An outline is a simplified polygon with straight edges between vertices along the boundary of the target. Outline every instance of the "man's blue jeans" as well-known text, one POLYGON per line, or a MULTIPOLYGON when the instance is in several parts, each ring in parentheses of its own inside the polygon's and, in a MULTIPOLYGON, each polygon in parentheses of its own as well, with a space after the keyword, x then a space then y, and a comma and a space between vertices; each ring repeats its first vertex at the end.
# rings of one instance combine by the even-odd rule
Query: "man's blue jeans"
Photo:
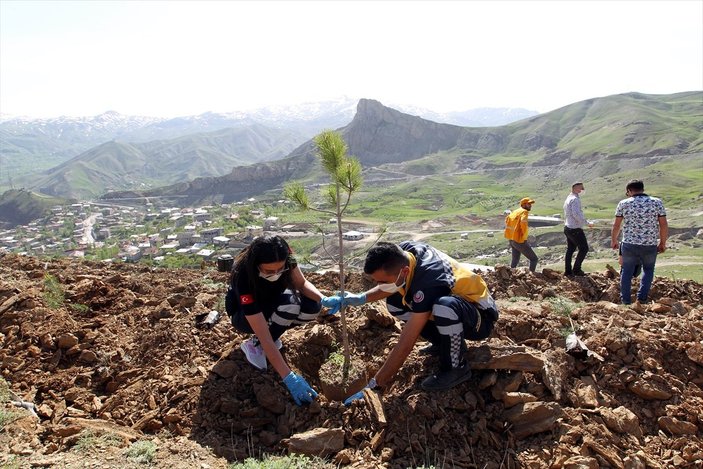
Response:
POLYGON ((646 302, 653 278, 657 254, 657 245, 638 245, 627 243, 622 243, 621 246, 623 261, 621 272, 620 286, 621 294, 621 303, 626 304, 631 304, 631 283, 634 272, 637 265, 641 263, 643 273, 637 295, 637 300, 641 302, 646 302))

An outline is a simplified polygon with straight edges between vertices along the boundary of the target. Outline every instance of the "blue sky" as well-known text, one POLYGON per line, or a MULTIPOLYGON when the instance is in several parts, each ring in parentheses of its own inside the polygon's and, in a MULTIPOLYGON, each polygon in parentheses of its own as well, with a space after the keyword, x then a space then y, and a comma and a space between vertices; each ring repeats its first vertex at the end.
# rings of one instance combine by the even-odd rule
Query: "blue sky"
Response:
POLYGON ((198 114, 209 111, 225 112, 347 97, 376 99, 386 104, 403 104, 443 111, 488 107, 519 107, 544 112, 584 99, 632 91, 659 94, 703 89, 703 0, 678 1, 399 1, 255 1, 76 1, 0 0, 0 114, 40 117, 94 115, 111 109, 126 114, 166 117, 198 114))

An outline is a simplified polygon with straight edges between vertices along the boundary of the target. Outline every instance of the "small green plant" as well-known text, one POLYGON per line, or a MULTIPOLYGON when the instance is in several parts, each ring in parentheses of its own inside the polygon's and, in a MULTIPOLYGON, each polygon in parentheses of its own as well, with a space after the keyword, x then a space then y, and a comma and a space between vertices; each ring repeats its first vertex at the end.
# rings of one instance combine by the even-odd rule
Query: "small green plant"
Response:
POLYGON ((218 299, 213 308, 213 309, 218 311, 220 312, 224 312, 225 310, 225 296, 223 295, 219 295, 218 299))
POLYGON ((76 442, 74 449, 79 452, 84 452, 94 448, 97 446, 97 438, 92 431, 84 431, 80 436, 76 442))
POLYGON ((84 452, 96 448, 103 448, 115 446, 120 446, 122 440, 117 436, 110 433, 106 433, 98 436, 91 431, 86 431, 81 434, 74 447, 75 451, 84 452))
POLYGON ((327 362, 328 362, 335 366, 342 366, 344 362, 344 357, 343 353, 338 352, 340 351, 335 350, 335 351, 331 353, 328 357, 327 362))
POLYGON ((0 469, 19 469, 21 468, 20 459, 17 457, 13 455, 4 463, 0 465, 0 469))
POLYGON ((9 385, 5 379, 1 377, 0 378, 0 404, 3 404, 9 401, 10 397, 10 392, 9 385))
POLYGON ((240 463, 234 463, 228 466, 228 469, 335 469, 337 466, 327 462, 320 458, 294 454, 287 456, 278 456, 266 455, 263 459, 259 460, 253 458, 249 458, 240 463))
POLYGON ((220 282, 217 282, 212 279, 208 277, 204 277, 202 280, 202 284, 205 290, 212 291, 219 291, 222 285, 220 282))
POLYGON ((574 310, 581 306, 581 304, 568 299, 563 297, 555 297, 547 299, 551 305, 554 312, 560 316, 569 317, 574 310))
POLYGON ((5 426, 11 423, 16 420, 21 416, 18 412, 14 412, 0 407, 0 431, 4 430, 5 426))
POLYGON ((44 289, 43 298, 49 308, 53 309, 57 309, 63 305, 65 299, 64 296, 64 292, 57 278, 52 275, 47 273, 44 277, 44 289))
POLYGON ((157 449, 156 444, 148 440, 138 440, 129 447, 125 452, 126 457, 134 460, 139 463, 147 464, 153 462, 157 449))
POLYGON ((529 298, 522 296, 514 296, 516 297, 512 297, 507 301, 513 302, 526 301, 530 301, 530 298, 529 298))
POLYGON ((75 311, 79 313, 84 314, 88 312, 90 308, 86 305, 78 303, 74 303, 76 304, 70 304, 70 308, 75 311))
POLYGON ((0 431, 2 431, 6 425, 12 422, 20 417, 20 413, 5 409, 3 405, 10 401, 10 391, 8 383, 4 379, 0 377, 0 407, 0 427, 0 431))

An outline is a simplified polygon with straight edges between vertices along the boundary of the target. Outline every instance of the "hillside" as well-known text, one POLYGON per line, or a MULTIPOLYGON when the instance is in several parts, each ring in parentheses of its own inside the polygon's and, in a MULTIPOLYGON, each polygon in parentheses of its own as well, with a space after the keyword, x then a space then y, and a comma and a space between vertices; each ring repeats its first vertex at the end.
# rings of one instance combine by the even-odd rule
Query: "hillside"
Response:
POLYGON ((140 189, 170 184, 199 177, 220 176, 229 173, 232 167, 283 158, 302 141, 303 137, 289 131, 269 128, 256 124, 246 126, 190 135, 170 140, 161 140, 142 143, 129 143, 117 141, 110 141, 77 156, 46 172, 45 176, 36 178, 31 187, 45 194, 86 199, 96 197, 108 190, 136 188, 140 189))
MULTIPOLYGON (((111 111, 96 116, 82 117, 70 117, 66 116, 45 119, 13 118, 0 119, 0 190, 5 186, 10 187, 21 180, 25 181, 40 171, 52 168, 94 147, 113 140, 135 143, 178 139, 187 135, 214 132, 221 129, 246 127, 256 124, 287 131, 310 138, 326 128, 336 129, 348 124, 354 115, 357 101, 347 97, 335 100, 304 103, 287 106, 279 106, 227 113, 208 112, 198 115, 169 118, 159 118, 139 116, 127 116, 111 111)), ((446 113, 437 113, 430 110, 412 108, 411 113, 441 122, 481 126, 506 124, 537 113, 523 109, 497 108, 484 108, 446 113)))
POLYGON ((96 146, 154 122, 155 118, 131 116, 124 116, 114 111, 110 111, 96 116, 80 118, 62 117, 51 119, 29 119, 17 118, 0 121, 0 187, 20 182, 26 177, 36 174, 40 171, 56 166, 79 154, 96 146))
MULTIPOLYGON (((359 158, 364 168, 401 163, 408 165, 423 159, 421 174, 445 176, 468 172, 489 171, 496 182, 526 180, 531 184, 546 180, 566 183, 576 174, 591 178, 606 178, 623 171, 676 161, 679 155, 692 155, 695 163, 703 152, 703 115, 700 110, 703 92, 689 92, 670 95, 645 95, 634 93, 598 98, 576 103, 548 113, 500 127, 469 128, 437 123, 399 112, 372 100, 361 100, 351 123, 340 130, 352 154, 359 158)), ((322 181, 312 141, 308 141, 293 151, 287 158, 272 164, 237 167, 227 176, 194 181, 142 193, 151 196, 177 195, 193 203, 219 200, 232 201, 280 188, 281 182, 292 179, 304 179, 310 182, 322 181), (246 181, 246 185, 233 186, 226 181, 246 181)), ((105 198, 118 199, 121 194, 107 194, 105 198)), ((649 169, 641 177, 653 174, 649 169)))
POLYGON ((6 191, 0 195, 0 226, 13 227, 17 225, 23 225, 35 220, 43 217, 49 212, 51 208, 57 205, 64 205, 69 202, 65 199, 51 197, 22 189, 6 191))
MULTIPOLYGON (((502 312, 491 338, 471 343, 466 356, 474 370, 472 379, 446 392, 429 394, 419 390, 418 383, 436 364, 436 358, 420 355, 418 342, 391 386, 380 395, 375 408, 372 399, 347 407, 320 396, 310 407, 296 408, 276 373, 257 371, 248 364, 238 346, 248 337, 235 331, 224 316, 211 330, 196 327, 197 315, 221 308, 227 276, 206 265, 204 270, 170 270, 130 264, 107 264, 0 255, 0 368, 15 401, 24 401, 37 415, 3 401, 5 428, 0 434, 0 463, 15 467, 80 467, 125 468, 142 467, 126 451, 134 441, 153 444, 153 468, 225 468, 228 463, 250 457, 323 448, 334 467, 379 468, 439 467, 638 468, 700 467, 703 462, 703 345, 703 286, 694 282, 656 277, 650 296, 653 303, 640 310, 617 305, 617 280, 607 271, 571 280, 551 270, 537 274, 500 268, 484 277, 502 312), (565 336, 573 330, 600 358, 566 353, 565 336), (302 433, 318 429, 330 432, 315 439, 302 433)), ((339 340, 340 323, 333 315, 287 332, 282 338, 286 360, 319 391, 318 369, 339 340)), ((380 302, 349 310, 350 338, 354 353, 367 363, 367 373, 373 374, 398 338, 398 325, 380 302)), ((308 278, 325 293, 339 287, 335 275, 307 274, 308 278)), ((351 273, 347 284, 354 292, 369 287, 358 273, 351 273)))

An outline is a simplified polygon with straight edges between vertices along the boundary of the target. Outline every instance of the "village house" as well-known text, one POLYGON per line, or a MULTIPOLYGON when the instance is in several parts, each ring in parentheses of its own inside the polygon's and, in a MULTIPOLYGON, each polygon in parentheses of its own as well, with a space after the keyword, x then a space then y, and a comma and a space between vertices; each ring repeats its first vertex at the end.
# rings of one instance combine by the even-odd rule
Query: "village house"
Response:
POLYGON ((181 215, 174 215, 169 218, 169 221, 173 223, 175 227, 178 227, 186 225, 188 223, 188 219, 185 217, 181 215))
POLYGON ((230 238, 229 238, 225 236, 217 236, 213 238, 213 244, 216 246, 220 247, 227 246, 230 242, 230 238))
POLYGON ((212 244, 215 237, 221 236, 225 230, 220 227, 215 228, 210 228, 202 230, 200 232, 201 239, 203 243, 212 244))
POLYGON ((143 254, 142 250, 138 247, 133 245, 127 245, 119 255, 126 262, 136 262, 140 260, 143 254))
POLYGON ((279 222, 279 218, 277 217, 268 217, 264 219, 263 230, 266 231, 271 231, 278 228, 279 222))
POLYGON ((206 220, 210 220, 211 216, 207 211, 196 211, 192 216, 193 221, 202 223, 206 221, 206 220))
POLYGON ((171 251, 175 251, 179 246, 177 242, 169 242, 171 243, 167 243, 163 244, 160 248, 160 253, 165 253, 171 251))
POLYGON ((254 238, 263 235, 263 228, 262 226, 250 225, 245 228, 245 232, 246 234, 245 238, 253 239, 254 238))
POLYGON ((189 246, 193 244, 193 237, 194 233, 190 231, 184 231, 176 234, 178 245, 181 247, 189 246))

